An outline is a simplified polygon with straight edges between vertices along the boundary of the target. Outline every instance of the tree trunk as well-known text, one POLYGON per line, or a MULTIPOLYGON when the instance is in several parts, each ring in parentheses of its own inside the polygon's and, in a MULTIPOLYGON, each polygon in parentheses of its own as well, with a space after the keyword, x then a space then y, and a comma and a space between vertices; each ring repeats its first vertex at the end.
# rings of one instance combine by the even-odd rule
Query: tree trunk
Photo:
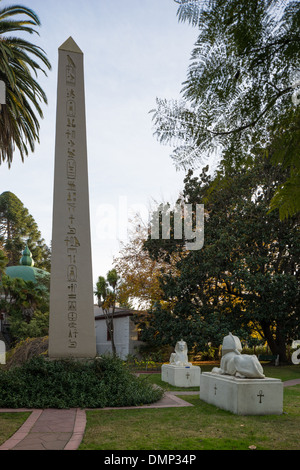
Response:
POLYGON ((113 315, 108 312, 106 314, 104 311, 106 319, 106 323, 110 336, 111 343, 112 349, 112 353, 115 358, 116 355, 116 348, 114 338, 114 330, 113 315))
POLYGON ((288 361, 286 353, 286 343, 284 337, 280 333, 280 329, 279 325, 275 334, 275 336, 272 330, 271 325, 266 323, 267 322, 262 322, 261 324, 264 335, 272 354, 276 356, 279 355, 279 363, 287 363, 288 361))
POLYGON ((276 337, 275 341, 277 348, 277 350, 276 354, 279 354, 279 361, 281 364, 289 362, 287 357, 286 350, 286 339, 281 333, 280 325, 277 325, 276 337))
POLYGON ((112 319, 111 332, 111 339, 112 347, 112 351, 114 358, 116 355, 116 348, 114 338, 114 328, 113 321, 112 319))

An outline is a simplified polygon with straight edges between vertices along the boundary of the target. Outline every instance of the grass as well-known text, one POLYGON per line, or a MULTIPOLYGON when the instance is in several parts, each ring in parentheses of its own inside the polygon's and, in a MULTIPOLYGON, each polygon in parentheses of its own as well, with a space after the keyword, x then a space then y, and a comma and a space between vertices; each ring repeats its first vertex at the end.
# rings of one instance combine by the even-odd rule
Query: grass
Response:
POLYGON ((87 426, 85 435, 80 450, 226 450, 247 450, 250 446, 254 446, 259 450, 299 450, 300 416, 300 385, 285 389, 284 397, 285 403, 283 416, 237 416, 200 401, 198 396, 184 396, 183 398, 194 405, 194 407, 144 410, 129 410, 87 411, 87 426))
MULTIPOLYGON (((300 385, 284 388, 284 411, 283 415, 257 416, 238 416, 205 403, 200 400, 198 395, 182 396, 182 398, 195 406, 183 408, 147 409, 87 411, 87 425, 85 435, 79 449, 84 450, 231 450, 247 450, 252 447, 261 450, 300 450, 300 385)), ((285 381, 300 377, 300 366, 275 367, 264 365, 265 376, 279 378, 285 381)), ((160 374, 148 374, 148 380, 159 385, 163 385, 165 389, 172 390, 171 386, 160 381, 160 374)), ((206 368, 201 366, 202 372, 206 368)))
POLYGON ((15 412, 9 413, 0 413, 0 445, 4 443, 7 440, 19 429, 29 416, 31 412, 15 412))

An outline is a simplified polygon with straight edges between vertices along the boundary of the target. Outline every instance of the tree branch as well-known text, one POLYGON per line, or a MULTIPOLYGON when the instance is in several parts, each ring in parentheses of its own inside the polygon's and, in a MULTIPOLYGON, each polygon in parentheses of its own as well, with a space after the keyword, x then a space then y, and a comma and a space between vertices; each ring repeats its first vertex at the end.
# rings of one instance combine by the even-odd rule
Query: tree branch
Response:
POLYGON ((289 92, 293 90, 293 89, 292 85, 279 92, 277 96, 273 99, 257 117, 257 118, 250 122, 238 128, 228 131, 217 132, 207 129, 207 131, 216 136, 227 135, 238 133, 248 128, 253 127, 254 127, 261 118, 268 112, 271 107, 273 107, 276 102, 280 97, 289 92))

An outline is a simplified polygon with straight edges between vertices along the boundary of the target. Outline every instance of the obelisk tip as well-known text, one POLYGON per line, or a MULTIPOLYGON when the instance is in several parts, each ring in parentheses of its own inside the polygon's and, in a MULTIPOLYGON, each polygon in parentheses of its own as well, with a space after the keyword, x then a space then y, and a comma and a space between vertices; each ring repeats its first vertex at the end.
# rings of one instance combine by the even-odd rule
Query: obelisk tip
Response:
POLYGON ((62 50, 75 53, 83 53, 82 51, 76 43, 71 36, 59 47, 59 50, 62 50))

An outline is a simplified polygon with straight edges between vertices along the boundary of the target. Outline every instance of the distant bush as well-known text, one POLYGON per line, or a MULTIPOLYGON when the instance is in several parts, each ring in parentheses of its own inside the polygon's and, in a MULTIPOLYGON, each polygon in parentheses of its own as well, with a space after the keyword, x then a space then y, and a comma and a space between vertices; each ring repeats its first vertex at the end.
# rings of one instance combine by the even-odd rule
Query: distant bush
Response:
POLYGON ((42 357, 34 358, 20 366, 0 371, 0 407, 11 408, 71 408, 75 407, 92 408, 135 406, 154 402, 161 398, 163 392, 159 389, 154 389, 151 384, 131 374, 119 358, 107 356, 84 363, 74 360, 50 361, 42 357))
POLYGON ((7 369, 8 368, 21 365, 25 363, 31 359, 40 356, 47 357, 48 353, 48 336, 43 337, 35 338, 27 338, 24 340, 18 342, 15 347, 8 352, 6 358, 7 369))
POLYGON ((261 355, 271 354, 270 350, 265 346, 258 346, 254 347, 244 347, 242 351, 242 354, 254 355, 259 356, 257 355, 263 354, 261 355))

